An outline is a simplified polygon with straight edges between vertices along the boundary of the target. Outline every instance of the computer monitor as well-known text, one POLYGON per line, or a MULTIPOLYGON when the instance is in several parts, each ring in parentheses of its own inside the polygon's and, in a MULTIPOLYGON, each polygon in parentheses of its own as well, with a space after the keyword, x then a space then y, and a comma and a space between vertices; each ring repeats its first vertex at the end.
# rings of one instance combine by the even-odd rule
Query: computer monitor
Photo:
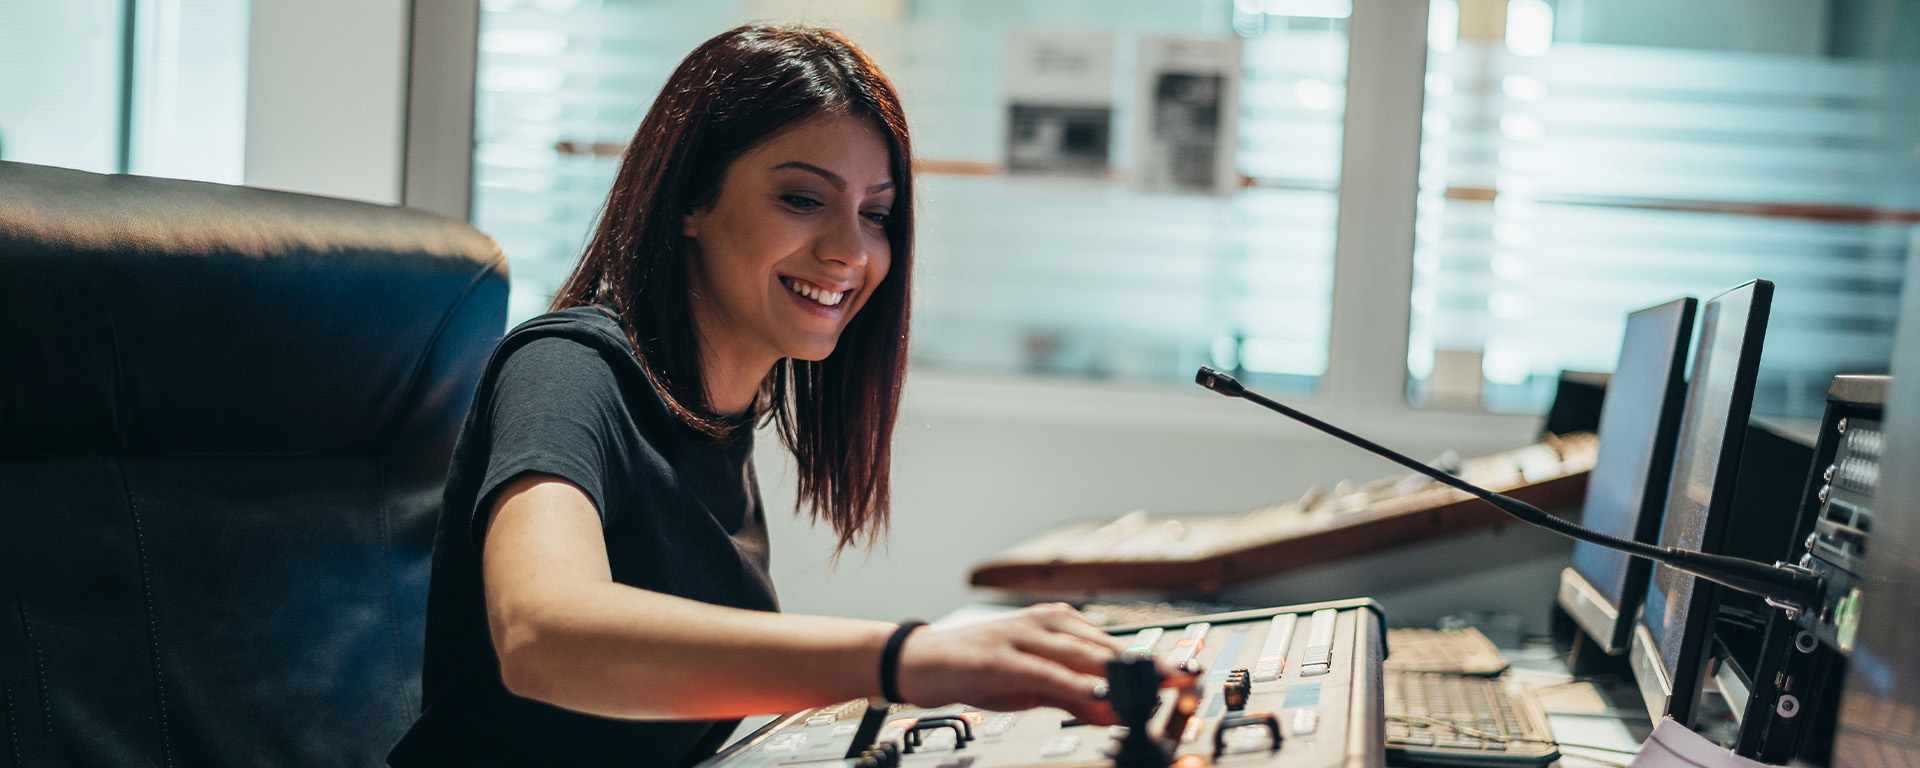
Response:
MULTIPOLYGON (((1652 543, 1657 535, 1680 421, 1686 357, 1697 305, 1696 299, 1684 298, 1629 313, 1617 366, 1609 381, 1599 417, 1599 452, 1588 480, 1581 522, 1585 527, 1617 537, 1652 543)), ((1629 648, 1636 610, 1645 594, 1651 562, 1596 545, 1579 541, 1574 548, 1571 566, 1562 571, 1557 601, 1595 645, 1608 655, 1625 654, 1629 648)))
MULTIPOLYGON (((1756 279, 1708 300, 1701 314, 1700 330, 1661 527, 1660 545, 1719 553, 1733 508, 1734 495, 1774 284, 1756 279)), ((1667 715, 1691 727, 1704 673, 1708 636, 1717 596, 1714 584, 1656 563, 1636 625, 1630 655, 1631 665, 1651 717, 1667 715)))

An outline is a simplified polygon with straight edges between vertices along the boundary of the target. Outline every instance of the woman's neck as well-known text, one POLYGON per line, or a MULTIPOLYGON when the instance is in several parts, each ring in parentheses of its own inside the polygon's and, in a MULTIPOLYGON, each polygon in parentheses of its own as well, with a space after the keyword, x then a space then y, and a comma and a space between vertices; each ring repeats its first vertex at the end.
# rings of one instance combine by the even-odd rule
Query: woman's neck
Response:
POLYGON ((711 316, 706 307, 696 302, 690 314, 694 325, 694 335, 707 404, 715 413, 726 416, 737 416, 746 412, 754 403, 765 379, 779 358, 777 352, 744 342, 737 335, 727 333, 723 323, 711 316))
POLYGON ((709 407, 718 414, 726 416, 737 416, 746 412, 753 404, 765 379, 777 360, 748 361, 704 349, 701 356, 702 376, 709 407))

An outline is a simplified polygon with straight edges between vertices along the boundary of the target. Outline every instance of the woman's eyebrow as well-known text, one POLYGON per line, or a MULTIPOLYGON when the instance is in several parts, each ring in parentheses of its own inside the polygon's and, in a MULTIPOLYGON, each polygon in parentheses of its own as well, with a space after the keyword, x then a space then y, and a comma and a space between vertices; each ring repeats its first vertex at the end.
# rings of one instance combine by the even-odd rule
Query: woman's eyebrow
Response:
MULTIPOLYGON (((815 165, 799 161, 788 161, 775 166, 773 170, 794 169, 808 172, 818 175, 835 187, 839 191, 846 191, 846 181, 837 174, 815 165)), ((893 182, 891 180, 868 187, 866 191, 870 195, 893 187, 893 182)))

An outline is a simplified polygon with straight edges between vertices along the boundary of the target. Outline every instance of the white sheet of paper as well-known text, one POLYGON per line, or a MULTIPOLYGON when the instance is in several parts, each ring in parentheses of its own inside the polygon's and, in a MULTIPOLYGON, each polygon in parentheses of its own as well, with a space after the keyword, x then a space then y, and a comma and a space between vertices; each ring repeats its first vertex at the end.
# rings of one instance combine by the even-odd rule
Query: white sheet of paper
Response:
POLYGON ((1737 755, 1727 748, 1717 745, 1669 717, 1662 719, 1631 764, 1635 768, 1767 768, 1764 764, 1737 755))

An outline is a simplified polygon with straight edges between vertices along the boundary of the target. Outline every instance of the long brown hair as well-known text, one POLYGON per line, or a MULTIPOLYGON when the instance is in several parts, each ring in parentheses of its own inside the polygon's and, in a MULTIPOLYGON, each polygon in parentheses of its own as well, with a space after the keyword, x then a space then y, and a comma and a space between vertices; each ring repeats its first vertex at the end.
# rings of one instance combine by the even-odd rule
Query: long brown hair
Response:
POLYGON ((714 201, 728 165, 747 150, 805 119, 826 113, 869 118, 887 139, 896 202, 884 225, 891 248, 890 272, 842 333, 834 352, 821 362, 781 359, 762 384, 755 414, 777 422, 781 440, 797 459, 800 505, 831 524, 843 549, 860 537, 870 543, 886 529, 890 506, 890 443, 906 367, 913 226, 910 140, 902 108, 891 82, 864 53, 838 32, 815 27, 755 24, 733 28, 702 43, 674 71, 629 143, 595 231, 577 267, 555 296, 553 310, 596 303, 610 307, 621 321, 652 386, 671 412, 695 429, 718 439, 740 427, 714 415, 708 404, 689 305, 688 260, 693 256, 681 227, 682 215, 714 201))

